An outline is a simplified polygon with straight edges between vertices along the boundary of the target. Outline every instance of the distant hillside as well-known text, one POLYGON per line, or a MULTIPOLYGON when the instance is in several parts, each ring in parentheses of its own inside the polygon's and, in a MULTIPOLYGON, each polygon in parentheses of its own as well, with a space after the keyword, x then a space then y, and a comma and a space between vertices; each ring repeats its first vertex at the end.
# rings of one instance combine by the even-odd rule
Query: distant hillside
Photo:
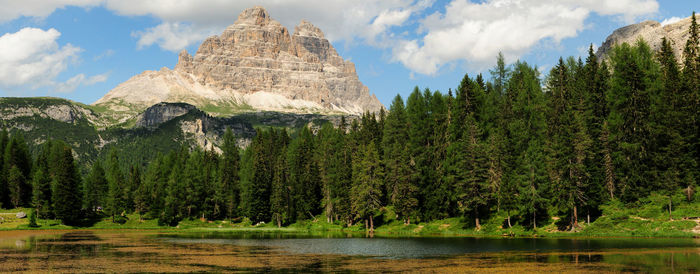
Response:
POLYGON ((255 135, 255 127, 287 127, 292 132, 301 127, 321 124, 327 122, 339 123, 341 116, 331 116, 316 114, 300 114, 269 112, 253 112, 240 114, 225 118, 212 116, 191 105, 184 103, 160 103, 150 107, 118 124, 110 120, 111 111, 58 98, 0 98, 0 129, 4 128, 13 133, 20 132, 31 145, 33 152, 42 143, 49 139, 63 140, 73 147, 80 163, 89 163, 95 160, 101 152, 114 148, 124 151, 134 151, 133 158, 124 160, 140 162, 148 160, 160 153, 165 153, 184 144, 194 147, 217 150, 225 128, 230 128, 239 139, 239 146, 246 146, 255 135))

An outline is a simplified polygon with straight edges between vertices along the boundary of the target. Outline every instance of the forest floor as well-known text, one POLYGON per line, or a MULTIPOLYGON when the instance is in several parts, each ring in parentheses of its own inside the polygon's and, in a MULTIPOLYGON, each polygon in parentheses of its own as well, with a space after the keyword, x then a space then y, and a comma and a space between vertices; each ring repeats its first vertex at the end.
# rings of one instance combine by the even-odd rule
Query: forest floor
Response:
MULTIPOLYGON (((625 205, 619 202, 612 202, 602 206, 602 215, 592 218, 591 223, 587 223, 585 215, 579 218, 579 226, 572 230, 568 223, 569 217, 556 217, 554 213, 544 220, 538 220, 537 229, 523 226, 515 217, 511 218, 512 227, 508 227, 507 216, 503 211, 495 213, 481 221, 479 229, 475 227, 475 221, 467 217, 457 217, 431 221, 406 224, 401 220, 396 220, 396 215, 391 207, 384 208, 375 215, 375 235, 387 237, 428 237, 432 236, 485 237, 685 237, 700 238, 700 198, 696 198, 693 202, 684 202, 681 198, 676 201, 670 217, 666 206, 667 197, 653 195, 634 206, 625 205)), ((273 223, 255 224, 246 219, 233 222, 226 220, 184 219, 177 227, 159 226, 156 219, 142 219, 138 214, 129 214, 125 223, 121 224, 114 223, 110 217, 106 217, 94 220, 87 225, 76 227, 63 225, 57 220, 37 220, 39 228, 29 228, 27 218, 18 219, 15 215, 21 211, 28 212, 29 209, 18 208, 9 210, 0 209, 0 230, 51 229, 148 229, 174 231, 216 231, 306 233, 353 233, 362 234, 366 233, 363 221, 349 227, 339 222, 328 223, 325 216, 321 215, 309 220, 304 220, 278 228, 273 223)))

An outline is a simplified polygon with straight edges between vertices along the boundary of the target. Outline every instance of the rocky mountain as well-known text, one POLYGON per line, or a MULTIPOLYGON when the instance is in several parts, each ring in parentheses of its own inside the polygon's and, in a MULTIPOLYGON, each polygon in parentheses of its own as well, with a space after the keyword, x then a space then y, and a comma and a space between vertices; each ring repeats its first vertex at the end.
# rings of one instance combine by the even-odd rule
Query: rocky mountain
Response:
POLYGON ((662 38, 665 37, 670 40, 677 58, 681 60, 683 49, 689 37, 689 29, 691 21, 690 17, 671 24, 663 25, 655 21, 647 21, 623 27, 614 31, 598 49, 596 55, 600 58, 606 58, 614 46, 624 43, 634 44, 640 38, 644 39, 654 51, 660 50, 661 46, 662 38))
MULTIPOLYGON (((160 102, 186 102, 215 115, 224 115, 255 110, 277 111, 301 113, 336 113, 357 114, 367 111, 377 111, 384 107, 374 95, 370 95, 368 88, 360 82, 353 63, 340 57, 319 28, 306 21, 301 21, 292 34, 278 22, 272 19, 263 7, 253 7, 242 12, 235 23, 225 29, 221 35, 209 37, 202 43, 194 56, 183 50, 174 69, 163 68, 159 71, 146 71, 117 86, 93 105, 132 115, 160 102)), ((126 119, 129 115, 124 115, 119 119, 126 119)))

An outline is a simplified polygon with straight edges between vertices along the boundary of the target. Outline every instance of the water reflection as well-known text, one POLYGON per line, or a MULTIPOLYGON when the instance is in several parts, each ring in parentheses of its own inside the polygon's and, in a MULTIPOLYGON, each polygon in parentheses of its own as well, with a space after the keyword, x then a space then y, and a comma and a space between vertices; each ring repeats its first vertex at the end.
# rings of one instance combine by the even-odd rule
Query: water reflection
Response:
POLYGON ((32 231, 28 232, 0 232, 0 272, 222 272, 237 271, 252 272, 265 271, 322 272, 334 271, 353 272, 381 271, 456 272, 603 272, 635 271, 648 272, 696 272, 700 270, 700 241, 691 239, 509 239, 459 238, 365 238, 360 235, 340 233, 310 234, 252 232, 220 233, 169 233, 126 231, 32 231))

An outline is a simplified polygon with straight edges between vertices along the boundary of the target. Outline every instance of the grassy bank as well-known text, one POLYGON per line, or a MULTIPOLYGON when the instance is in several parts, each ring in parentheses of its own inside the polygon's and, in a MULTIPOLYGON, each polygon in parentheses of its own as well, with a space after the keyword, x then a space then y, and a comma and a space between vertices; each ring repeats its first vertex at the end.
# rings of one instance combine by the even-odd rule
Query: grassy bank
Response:
MULTIPOLYGON (((635 207, 627 207, 616 201, 603 206, 603 214, 589 224, 583 219, 576 230, 560 231, 557 225, 560 218, 551 216, 547 221, 538 222, 538 228, 534 230, 513 222, 513 226, 509 228, 505 224, 506 215, 496 213, 482 221, 480 229, 475 229, 473 220, 461 217, 408 224, 396 219, 396 215, 391 208, 385 208, 375 216, 375 235, 400 237, 429 236, 527 237, 700 237, 700 203, 696 202, 691 203, 683 202, 681 197, 674 197, 675 208, 671 211, 671 220, 667 209, 668 197, 653 195, 635 207)), ((280 228, 271 223, 254 225, 246 219, 236 222, 218 220, 214 221, 198 219, 185 219, 176 227, 159 226, 157 220, 143 220, 136 214, 129 214, 125 223, 121 224, 113 223, 109 217, 96 220, 88 226, 80 227, 66 226, 55 220, 47 220, 39 219, 37 228, 28 227, 28 218, 18 219, 14 215, 21 211, 28 212, 29 209, 0 210, 0 215, 4 220, 0 225, 0 230, 49 229, 77 229, 81 228, 98 229, 148 229, 174 231, 240 231, 314 233, 332 232, 365 234, 364 222, 348 227, 341 222, 328 223, 323 215, 317 217, 313 220, 305 220, 280 228)))

